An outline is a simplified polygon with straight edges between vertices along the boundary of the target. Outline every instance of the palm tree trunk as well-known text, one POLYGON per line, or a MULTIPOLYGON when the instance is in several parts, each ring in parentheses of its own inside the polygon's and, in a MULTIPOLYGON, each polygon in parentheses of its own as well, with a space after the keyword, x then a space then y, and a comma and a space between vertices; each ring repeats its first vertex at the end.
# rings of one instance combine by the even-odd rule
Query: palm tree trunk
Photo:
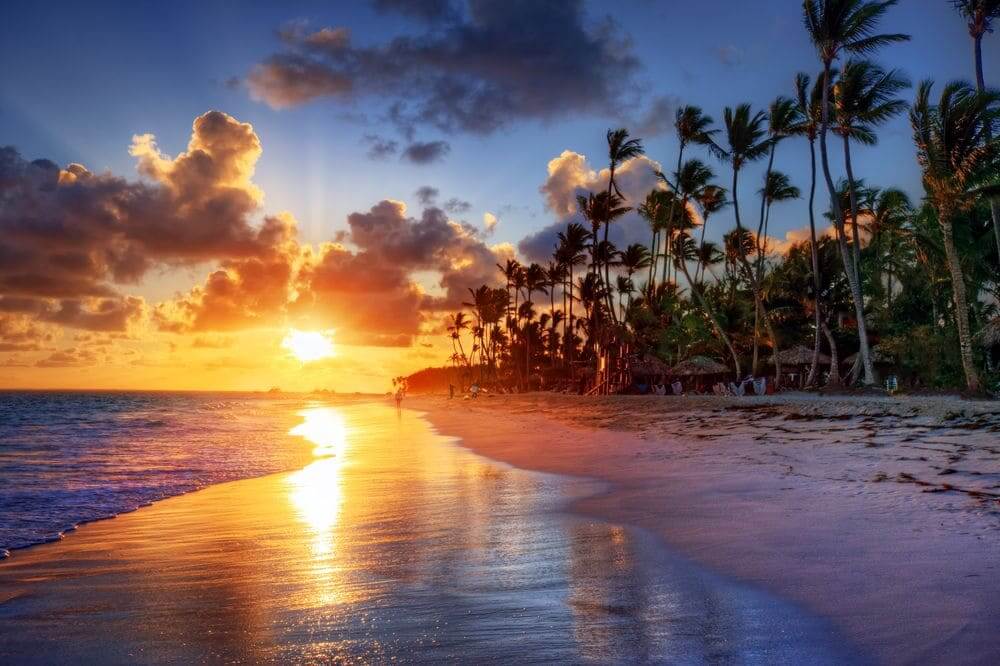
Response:
POLYGON ((823 333, 827 339, 830 350, 830 375, 828 379, 827 386, 835 387, 840 386, 841 382, 839 367, 839 356, 836 341, 825 321, 821 325, 823 333))
POLYGON ((809 137, 811 164, 811 174, 809 204, 810 246, 814 293, 814 343, 813 354, 808 377, 806 381, 806 386, 813 386, 816 382, 819 365, 819 359, 821 344, 821 330, 822 320, 820 298, 821 285, 820 280, 816 231, 814 207, 816 180, 815 138, 809 137))
POLYGON ((978 392, 980 388, 980 380, 973 360, 972 349, 972 338, 969 323, 968 309, 963 271, 954 242, 950 211, 942 207, 938 211, 939 223, 941 227, 944 247, 952 283, 956 322, 959 335, 961 359, 967 383, 967 387, 970 392, 978 392))
MULTIPOLYGON (((573 327, 573 302, 574 298, 573 293, 573 259, 571 258, 569 265, 569 303, 568 310, 569 314, 567 327, 564 327, 564 346, 569 345, 574 335, 572 331, 573 327), (569 334, 566 333, 569 329, 569 334)), ((575 344, 568 347, 567 351, 570 364, 572 365, 574 354, 575 344)))
POLYGON ((862 279, 860 264, 860 254, 861 250, 860 235, 858 224, 858 208, 856 190, 850 154, 850 146, 849 139, 846 135, 843 137, 844 149, 845 167, 848 179, 849 199, 851 207, 852 233, 854 269, 856 275, 856 279, 861 285, 862 279))
MULTIPOLYGON (((977 91, 982 92, 985 88, 982 61, 982 51, 981 47, 982 35, 979 35, 974 38, 974 57, 975 63, 977 91)), ((992 223, 997 247, 998 256, 1000 256, 1000 206, 995 198, 991 198, 990 203, 992 223)))
POLYGON ((836 190, 830 171, 826 138, 829 121, 829 100, 830 62, 824 62, 820 139, 820 152, 824 175, 830 196, 834 217, 834 222, 838 231, 838 244, 855 308, 860 349, 864 367, 864 385, 873 385, 877 382, 871 358, 864 314, 864 301, 857 275, 854 270, 854 261, 844 235, 843 224, 843 216, 836 190))
POLYGON ((744 228, 741 221, 737 191, 739 169, 733 165, 732 194, 734 214, 737 227, 737 239, 738 253, 742 268, 746 271, 755 302, 755 344, 753 364, 753 371, 756 375, 757 363, 757 344, 759 337, 757 328, 758 316, 763 319, 771 332, 772 342, 772 355, 780 377, 780 364, 777 357, 779 351, 776 338, 773 334, 767 312, 763 305, 761 290, 752 267, 747 259, 742 237, 744 228))
POLYGON ((657 261, 658 239, 658 231, 654 228, 650 247, 651 257, 647 281, 647 288, 651 289, 653 287, 653 283, 657 261))

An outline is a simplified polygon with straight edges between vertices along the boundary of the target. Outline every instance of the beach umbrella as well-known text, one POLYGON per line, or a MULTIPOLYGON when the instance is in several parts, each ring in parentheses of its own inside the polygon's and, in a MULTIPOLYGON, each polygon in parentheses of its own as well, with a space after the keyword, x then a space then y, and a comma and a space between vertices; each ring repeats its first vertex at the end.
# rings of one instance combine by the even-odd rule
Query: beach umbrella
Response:
POLYGON ((694 356, 677 364, 668 373, 675 376, 713 375, 716 374, 721 374, 729 372, 728 367, 713 359, 703 356, 694 356))

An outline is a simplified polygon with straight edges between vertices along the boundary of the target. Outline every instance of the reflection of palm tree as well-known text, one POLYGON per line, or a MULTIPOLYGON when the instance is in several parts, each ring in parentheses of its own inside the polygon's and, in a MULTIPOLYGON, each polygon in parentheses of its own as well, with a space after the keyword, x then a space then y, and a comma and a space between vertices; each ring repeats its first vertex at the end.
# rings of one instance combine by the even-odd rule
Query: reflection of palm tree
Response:
POLYGON ((974 202, 974 195, 970 192, 980 183, 994 177, 1000 165, 1000 141, 992 137, 1000 127, 1000 113, 995 108, 1000 102, 1000 93, 992 91, 979 92, 965 83, 957 82, 944 86, 937 106, 932 105, 929 100, 932 83, 926 80, 919 87, 917 97, 910 114, 920 164, 923 172, 923 184, 929 200, 936 210, 952 285, 952 293, 960 344, 961 359, 969 391, 979 391, 980 383, 972 356, 972 344, 964 273, 955 245, 952 225, 956 215, 969 209, 974 202))
POLYGON ((876 382, 868 341, 863 298, 859 277, 854 269, 853 259, 843 234, 843 216, 836 198, 836 191, 829 164, 826 136, 829 125, 833 62, 843 54, 871 54, 886 45, 908 40, 910 36, 902 34, 874 34, 878 23, 896 0, 803 0, 804 21, 823 68, 820 130, 819 134, 821 161, 826 182, 834 208, 834 220, 838 227, 838 241, 855 308, 861 356, 864 368, 864 384, 870 385, 876 382))
MULTIPOLYGON (((953 0, 953 4, 968 21, 969 33, 973 40, 974 46, 974 56, 977 90, 981 92, 985 90, 984 76, 982 62, 982 38, 988 32, 992 32, 992 21, 1000 18, 1000 0, 953 0)), ((994 198, 990 201, 992 221, 998 254, 1000 254, 1000 208, 994 198)))

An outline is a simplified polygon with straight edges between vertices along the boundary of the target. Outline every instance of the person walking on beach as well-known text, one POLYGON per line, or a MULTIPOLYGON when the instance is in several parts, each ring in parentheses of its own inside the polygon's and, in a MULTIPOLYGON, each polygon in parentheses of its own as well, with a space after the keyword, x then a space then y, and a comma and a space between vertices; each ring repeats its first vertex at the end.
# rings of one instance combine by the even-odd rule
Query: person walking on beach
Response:
POLYGON ((395 402, 398 411, 401 407, 401 403, 403 398, 403 390, 400 386, 395 393, 395 402))

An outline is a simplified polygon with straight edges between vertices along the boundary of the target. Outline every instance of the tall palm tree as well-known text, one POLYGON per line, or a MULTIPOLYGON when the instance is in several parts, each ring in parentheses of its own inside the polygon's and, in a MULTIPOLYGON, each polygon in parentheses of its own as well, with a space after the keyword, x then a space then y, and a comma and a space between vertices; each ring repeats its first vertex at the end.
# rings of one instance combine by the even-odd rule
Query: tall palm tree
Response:
MULTIPOLYGON (((506 290, 508 295, 508 304, 511 300, 511 292, 516 276, 522 269, 521 264, 517 261, 513 259, 509 259, 502 265, 497 263, 497 267, 505 277, 506 290)), ((509 335, 510 329, 510 318, 505 316, 505 322, 509 335)))
POLYGON ((854 267, 858 280, 862 281, 860 269, 860 252, 861 246, 858 219, 858 199, 851 158, 850 143, 852 139, 864 145, 874 145, 877 141, 876 126, 883 123, 905 110, 906 104, 903 100, 894 97, 896 93, 910 86, 910 82, 896 70, 887 71, 869 61, 851 59, 842 68, 833 88, 833 109, 835 116, 833 132, 842 138, 850 204, 854 267))
POLYGON ((654 189, 648 193, 643 203, 637 207, 637 212, 649 225, 652 236, 649 251, 651 259, 647 281, 647 286, 651 288, 655 285, 655 280, 659 249, 659 236, 665 230, 666 212, 670 202, 662 190, 654 189))
MULTIPOLYGON (((766 127, 767 115, 762 111, 753 113, 750 105, 745 103, 734 108, 726 107, 724 111, 724 130, 726 145, 713 144, 713 150, 719 158, 730 163, 732 170, 732 182, 730 190, 738 235, 742 237, 746 231, 741 219, 738 192, 738 177, 741 170, 746 164, 762 159, 770 153, 772 144, 766 127)), ((761 288, 755 272, 747 259, 747 247, 745 243, 736 243, 739 263, 752 290, 756 309, 760 311, 772 335, 772 348, 778 374, 780 377, 780 365, 777 360, 777 344, 763 307, 761 288)))
MULTIPOLYGON (((706 146, 713 146, 713 137, 719 131, 711 127, 714 121, 711 116, 706 115, 701 108, 693 105, 686 105, 678 108, 675 115, 674 129, 678 140, 678 150, 676 172, 680 172, 686 147, 691 144, 706 146)), ((670 210, 669 217, 673 217, 674 212, 670 210)), ((654 250, 654 265, 656 260, 656 254, 654 250)), ((662 179, 668 183, 667 178, 662 179)), ((653 269, 655 273, 655 264, 653 269)))
POLYGON ((814 307, 814 338, 813 355, 808 376, 806 380, 806 386, 815 386, 819 370, 819 361, 821 350, 822 333, 821 329, 823 320, 822 305, 818 298, 821 291, 821 281, 815 218, 815 194, 817 177, 815 144, 818 136, 822 120, 821 104, 823 99, 822 84, 824 77, 820 75, 810 89, 810 76, 804 73, 798 73, 795 78, 796 100, 799 107, 800 124, 796 129, 796 134, 803 136, 808 140, 810 152, 809 222, 810 230, 810 257, 812 270, 813 292, 817 297, 814 307))
POLYGON ((758 238, 758 272, 762 271, 763 261, 767 252, 767 242, 771 207, 777 202, 793 200, 801 197, 801 192, 799 188, 791 183, 791 178, 787 174, 773 169, 768 175, 765 186, 758 192, 765 201, 765 213, 762 233, 758 238))
MULTIPOLYGON (((524 270, 524 285, 526 292, 526 299, 524 305, 529 307, 533 307, 532 294, 537 291, 546 292, 546 279, 545 270, 537 263, 532 263, 524 270)), ((524 334, 525 348, 525 367, 526 377, 530 378, 531 370, 530 364, 531 356, 531 332, 526 325, 524 334)), ((531 312, 530 308, 527 312, 531 312)))
POLYGON ((676 188, 676 193, 679 200, 676 205, 671 205, 670 210, 674 210, 675 214, 671 216, 668 240, 672 241, 674 235, 679 233, 694 223, 694 219, 689 210, 691 203, 698 201, 704 191, 711 183, 715 176, 714 171, 699 159, 691 159, 686 161, 674 175, 674 184, 676 188))
POLYGON ((928 198, 936 210, 952 284, 952 294, 960 343, 960 353, 967 387, 971 392, 980 390, 980 382, 972 356, 972 344, 965 279, 960 259, 955 246, 952 225, 957 215, 969 209, 974 202, 973 189, 980 183, 994 177, 1000 166, 1000 140, 993 138, 1000 125, 1000 93, 991 90, 980 92, 965 82, 953 82, 944 87, 937 105, 932 105, 929 98, 933 83, 928 80, 920 84, 910 115, 924 187, 928 198))
POLYGON ((903 230, 913 212, 912 206, 907 194, 898 188, 888 188, 874 193, 874 205, 872 206, 870 228, 871 237, 870 246, 876 250, 873 259, 873 282, 882 286, 883 268, 885 275, 886 308, 892 308, 893 276, 897 266, 901 263, 900 249, 903 230))
POLYGON ((469 329, 470 323, 465 311, 460 311, 450 316, 447 329, 451 336, 453 343, 453 347, 456 343, 459 352, 464 363, 471 368, 469 364, 469 360, 465 353, 461 338, 462 332, 469 329))
MULTIPOLYGON (((993 20, 1000 18, 1000 0, 953 0, 953 4, 967 20, 969 33, 973 40, 976 81, 977 90, 983 91, 985 87, 982 60, 982 40, 984 35, 989 32, 993 32, 992 24, 993 20)), ((990 202, 993 227, 998 253, 1000 255, 1000 207, 994 197, 990 202)))
POLYGON ((571 346, 573 339, 571 332, 574 324, 573 305, 575 299, 574 294, 574 267, 586 262, 586 249, 590 241, 591 235, 583 226, 577 223, 570 223, 564 232, 558 232, 559 243, 557 247, 558 260, 567 266, 567 283, 564 291, 568 291, 569 298, 568 311, 568 317, 565 321, 563 334, 564 342, 568 347, 570 363, 572 362, 575 343, 571 346))
MULTIPOLYGON (((725 189, 716 185, 707 185, 696 195, 695 200, 701 210, 702 222, 699 245, 699 255, 711 256, 710 252, 706 255, 704 249, 706 244, 705 237, 709 217, 723 209, 729 203, 725 189)), ((696 281, 701 282, 704 278, 705 262, 701 261, 696 267, 695 276, 696 281)))
MULTIPOLYGON (((619 202, 624 202, 625 198, 619 188, 615 178, 616 169, 623 163, 631 159, 641 156, 645 152, 640 139, 636 138, 630 138, 627 129, 623 128, 613 130, 609 129, 606 136, 608 148, 609 170, 609 179, 607 191, 607 202, 613 201, 612 196, 616 195, 619 202)), ((603 239, 606 244, 609 240, 609 230, 614 217, 612 204, 605 207, 604 234, 603 239)), ((617 317, 611 303, 610 288, 607 291, 607 304, 613 320, 617 321, 617 317)), ((604 264, 604 282, 610 287, 610 265, 604 264)))
POLYGON ((898 0, 803 0, 803 12, 805 25, 823 68, 820 130, 819 134, 821 161, 825 179, 834 209, 835 224, 838 224, 838 241, 855 308, 861 357, 864 370, 864 384, 875 385, 876 379, 868 339, 860 280, 854 268, 853 258, 843 233, 843 215, 836 197, 835 186, 830 170, 826 137, 829 126, 833 63, 844 53, 863 55, 870 54, 887 45, 909 40, 909 36, 901 33, 876 33, 878 23, 898 0))

